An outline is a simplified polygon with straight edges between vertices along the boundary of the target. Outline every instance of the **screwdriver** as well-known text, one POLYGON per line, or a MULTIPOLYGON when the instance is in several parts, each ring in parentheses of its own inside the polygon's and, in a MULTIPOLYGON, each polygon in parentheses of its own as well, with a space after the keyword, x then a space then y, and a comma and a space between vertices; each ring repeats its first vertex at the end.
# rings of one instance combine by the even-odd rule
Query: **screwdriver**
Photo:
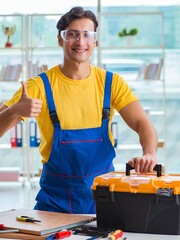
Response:
POLYGON ((68 230, 63 230, 61 231, 56 233, 55 235, 55 239, 60 239, 68 237, 72 235, 72 231, 68 230))
POLYGON ((121 230, 116 230, 116 231, 112 233, 108 236, 108 240, 115 240, 121 237, 122 237, 123 233, 123 231, 121 230))

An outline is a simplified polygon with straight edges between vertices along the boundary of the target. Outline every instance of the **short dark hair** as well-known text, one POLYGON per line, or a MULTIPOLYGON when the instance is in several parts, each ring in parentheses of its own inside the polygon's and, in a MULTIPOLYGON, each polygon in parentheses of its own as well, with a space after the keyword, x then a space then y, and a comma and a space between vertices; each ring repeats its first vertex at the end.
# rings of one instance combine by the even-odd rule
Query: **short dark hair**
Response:
POLYGON ((57 23, 56 27, 57 27, 59 33, 59 35, 61 31, 66 29, 71 22, 76 19, 81 19, 86 18, 92 20, 94 24, 94 28, 95 32, 98 26, 98 22, 95 15, 92 11, 88 10, 85 10, 81 7, 74 7, 68 12, 63 15, 62 16, 57 23))

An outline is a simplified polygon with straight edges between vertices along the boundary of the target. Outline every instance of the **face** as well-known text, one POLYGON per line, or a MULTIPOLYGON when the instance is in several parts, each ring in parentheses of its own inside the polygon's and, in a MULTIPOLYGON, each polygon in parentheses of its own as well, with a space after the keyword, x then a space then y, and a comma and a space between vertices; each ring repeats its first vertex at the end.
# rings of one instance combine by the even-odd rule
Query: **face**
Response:
POLYGON ((64 55, 64 59, 68 61, 73 61, 79 63, 88 62, 93 50, 96 45, 96 39, 94 39, 94 36, 92 32, 94 32, 94 23, 89 19, 84 18, 86 19, 77 19, 72 21, 66 29, 67 30, 69 30, 63 33, 63 38, 60 36, 58 36, 58 40, 59 44, 63 49, 64 55), (68 31, 70 30, 77 30, 75 31, 68 31), (62 39, 64 38, 64 35, 66 39, 62 39))

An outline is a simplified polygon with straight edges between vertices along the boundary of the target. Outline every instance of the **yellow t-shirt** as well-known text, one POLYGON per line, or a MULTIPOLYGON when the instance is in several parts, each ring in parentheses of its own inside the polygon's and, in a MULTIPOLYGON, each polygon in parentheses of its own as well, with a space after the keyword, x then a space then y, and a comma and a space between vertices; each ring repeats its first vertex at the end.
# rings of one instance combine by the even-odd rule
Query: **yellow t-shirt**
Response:
MULTIPOLYGON (((104 84, 106 71, 97 67, 90 65, 91 69, 90 75, 86 79, 80 80, 74 80, 70 79, 61 73, 59 66, 56 66, 48 70, 46 73, 49 79, 59 120, 62 129, 75 129, 92 128, 101 126, 101 125, 104 91, 104 84)), ((44 85, 41 78, 38 75, 37 77, 29 79, 26 83, 28 91, 28 95, 33 98, 39 98, 42 102, 42 109, 39 115, 36 119, 40 131, 41 137, 40 152, 42 156, 42 163, 47 162, 50 154, 53 135, 53 126, 49 115, 44 85)), ((119 74, 114 73, 113 77, 111 93, 111 107, 109 129, 110 138, 113 145, 113 138, 110 130, 110 126, 115 109, 119 112, 122 108, 131 102, 138 100, 129 87, 119 74)), ((10 100, 5 103, 6 106, 10 106, 18 101, 21 95, 21 89, 19 89, 10 100)))

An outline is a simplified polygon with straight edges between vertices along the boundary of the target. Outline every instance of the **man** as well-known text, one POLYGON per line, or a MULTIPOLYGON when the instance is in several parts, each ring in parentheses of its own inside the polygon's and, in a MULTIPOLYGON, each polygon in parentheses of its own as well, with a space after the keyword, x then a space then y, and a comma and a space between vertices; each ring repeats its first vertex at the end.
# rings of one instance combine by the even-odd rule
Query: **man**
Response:
POLYGON ((86 11, 80 7, 75 7, 61 17, 57 24, 58 34, 58 42, 64 53, 63 63, 34 78, 28 80, 26 83, 22 82, 22 88, 17 91, 11 100, 7 101, 0 109, 0 135, 2 135, 24 118, 35 117, 41 134, 41 139, 40 150, 42 157, 43 169, 40 184, 41 188, 36 198, 37 202, 34 209, 60 212, 79 213, 95 213, 95 208, 92 196, 91 187, 94 177, 101 174, 114 170, 112 161, 115 156, 112 134, 110 130, 110 126, 115 108, 127 124, 131 128, 138 133, 143 152, 142 156, 138 156, 128 161, 136 171, 144 173, 152 171, 156 163, 157 135, 155 130, 141 106, 137 98, 133 93, 125 81, 117 74, 113 74, 104 70, 89 64, 89 59, 96 45, 96 32, 98 25, 95 15, 90 11, 86 11))

